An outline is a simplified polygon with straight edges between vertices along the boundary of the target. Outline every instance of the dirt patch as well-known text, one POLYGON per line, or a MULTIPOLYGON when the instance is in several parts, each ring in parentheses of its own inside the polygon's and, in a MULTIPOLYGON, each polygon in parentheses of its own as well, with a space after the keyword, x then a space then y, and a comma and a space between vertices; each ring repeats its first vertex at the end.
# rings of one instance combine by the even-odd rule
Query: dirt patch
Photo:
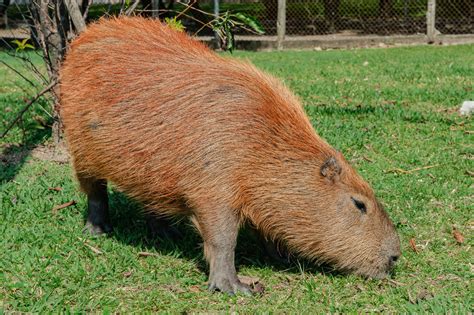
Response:
POLYGON ((65 144, 62 143, 57 145, 48 144, 44 145, 40 145, 34 148, 31 152, 31 154, 34 158, 45 161, 50 161, 63 164, 69 162, 69 155, 66 148, 65 144))
POLYGON ((63 164, 69 162, 69 155, 66 148, 64 144, 56 146, 49 144, 41 145, 34 147, 24 146, 20 146, 16 144, 5 144, 0 147, 0 166, 5 167, 11 166, 15 166, 20 164, 30 155, 37 159, 44 161, 50 161, 63 164))

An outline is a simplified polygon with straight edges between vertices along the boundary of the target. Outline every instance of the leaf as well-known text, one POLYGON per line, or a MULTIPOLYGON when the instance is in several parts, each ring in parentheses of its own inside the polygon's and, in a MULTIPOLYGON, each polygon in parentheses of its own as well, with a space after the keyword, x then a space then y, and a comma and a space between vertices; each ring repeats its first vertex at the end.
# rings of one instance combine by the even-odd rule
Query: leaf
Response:
POLYGON ((181 20, 177 20, 176 17, 172 17, 174 18, 165 18, 165 22, 167 25, 169 27, 174 30, 181 32, 183 32, 185 29, 184 25, 182 24, 181 20))
POLYGON ((16 45, 16 52, 19 52, 24 50, 27 48, 34 49, 34 46, 32 45, 27 43, 27 42, 29 39, 30 38, 26 38, 21 41, 14 39, 16 40, 11 41, 11 43, 16 45))
POLYGON ((263 28, 261 24, 258 21, 258 20, 251 16, 246 15, 242 13, 235 13, 233 16, 242 22, 256 32, 261 35, 265 33, 263 28))
POLYGON ((64 203, 60 205, 55 206, 52 208, 52 212, 55 213, 59 210, 76 204, 77 202, 75 200, 71 200, 71 201, 64 203))
POLYGON ((11 41, 12 44, 16 44, 18 46, 22 45, 20 44, 22 43, 18 40, 16 39, 11 41))
POLYGON ((452 232, 453 236, 458 244, 462 244, 464 241, 464 237, 457 229, 453 227, 453 231, 452 232))
POLYGON ((255 284, 259 282, 260 280, 260 279, 256 277, 244 276, 239 276, 238 278, 242 283, 250 286, 255 284))
POLYGON ((264 293, 265 289, 265 287, 260 283, 260 279, 256 277, 244 276, 239 276, 239 279, 242 283, 247 285, 250 286, 253 292, 261 295, 262 294, 264 293))
POLYGON ((411 238, 409 241, 410 245, 412 249, 415 253, 418 253, 419 251, 416 246, 416 243, 414 238, 411 238))
POLYGON ((244 26, 250 27, 245 30, 247 30, 259 34, 264 34, 263 28, 256 19, 252 17, 239 12, 239 13, 232 14, 227 11, 211 22, 212 27, 221 41, 221 45, 222 49, 226 50, 232 53, 235 48, 235 42, 234 29, 238 27, 245 28, 244 26))
POLYGON ((226 45, 225 49, 231 52, 232 52, 234 48, 234 36, 229 26, 226 26, 225 29, 226 45))

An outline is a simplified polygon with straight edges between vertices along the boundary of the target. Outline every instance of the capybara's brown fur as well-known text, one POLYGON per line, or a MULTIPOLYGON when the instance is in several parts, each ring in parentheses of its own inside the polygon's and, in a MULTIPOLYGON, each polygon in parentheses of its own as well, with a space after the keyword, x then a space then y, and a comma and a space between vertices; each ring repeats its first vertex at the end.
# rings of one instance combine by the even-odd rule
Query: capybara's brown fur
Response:
POLYGON ((81 188, 87 193, 89 209, 88 227, 93 232, 109 231, 106 183, 111 181, 123 192, 144 204, 149 211, 164 215, 188 215, 196 225, 203 239, 206 257, 210 265, 210 288, 229 292, 248 291, 248 287, 238 281, 234 266, 234 250, 239 226, 244 222, 250 222, 268 238, 284 243, 289 250, 316 261, 329 263, 340 269, 371 277, 385 277, 400 254, 398 237, 393 225, 369 186, 348 163, 341 154, 330 146, 315 133, 297 98, 278 80, 247 63, 217 55, 202 44, 156 21, 139 18, 121 18, 101 21, 92 25, 72 43, 61 71, 61 112, 69 148, 81 188))

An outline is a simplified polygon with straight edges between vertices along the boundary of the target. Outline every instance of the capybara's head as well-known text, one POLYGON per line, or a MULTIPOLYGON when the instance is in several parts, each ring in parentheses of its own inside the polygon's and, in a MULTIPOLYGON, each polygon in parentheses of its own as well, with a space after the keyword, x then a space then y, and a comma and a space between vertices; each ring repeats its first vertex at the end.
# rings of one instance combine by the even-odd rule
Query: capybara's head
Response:
POLYGON ((305 211, 311 212, 312 222, 303 223, 300 227, 303 233, 295 236, 288 244, 306 256, 317 261, 329 263, 340 270, 350 272, 372 278, 384 278, 389 274, 401 254, 399 238, 394 226, 381 204, 376 198, 373 191, 367 183, 361 178, 340 153, 336 152, 334 155, 324 158, 321 164, 317 165, 317 174, 313 174, 313 178, 316 177, 313 183, 313 207, 305 211))
POLYGON ((286 245, 291 252, 295 252, 320 263, 327 263, 344 272, 350 272, 370 278, 383 278, 389 275, 401 253, 399 238, 394 226, 381 204, 376 198, 372 189, 349 164, 340 152, 330 149, 321 159, 313 160, 302 167, 300 163, 295 164, 291 175, 287 176, 285 182, 288 187, 280 187, 287 192, 280 200, 289 200, 285 207, 289 210, 283 212, 276 223, 273 219, 273 215, 268 215, 258 224, 264 232, 271 230, 268 236, 286 245))

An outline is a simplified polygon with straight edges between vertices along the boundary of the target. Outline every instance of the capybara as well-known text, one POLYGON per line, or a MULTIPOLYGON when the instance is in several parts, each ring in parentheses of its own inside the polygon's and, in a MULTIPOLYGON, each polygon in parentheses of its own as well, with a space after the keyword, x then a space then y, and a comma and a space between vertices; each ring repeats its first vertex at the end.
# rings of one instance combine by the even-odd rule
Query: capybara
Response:
POLYGON ((250 288, 239 281, 235 270, 234 253, 239 227, 246 222, 254 226, 268 239, 282 243, 289 251, 318 262, 328 263, 339 269, 370 277, 381 278, 388 274, 400 254, 399 238, 391 221, 369 186, 348 163, 344 157, 316 134, 299 101, 280 81, 245 62, 218 55, 202 44, 158 21, 136 17, 105 19, 93 24, 72 43, 60 73, 61 111, 68 145, 78 180, 88 199, 87 229, 94 234, 111 231, 108 210, 107 181, 114 183, 119 190, 143 204, 148 211, 165 216, 183 215, 190 217, 203 239, 205 256, 209 264, 209 289, 230 292, 250 292, 250 288))

